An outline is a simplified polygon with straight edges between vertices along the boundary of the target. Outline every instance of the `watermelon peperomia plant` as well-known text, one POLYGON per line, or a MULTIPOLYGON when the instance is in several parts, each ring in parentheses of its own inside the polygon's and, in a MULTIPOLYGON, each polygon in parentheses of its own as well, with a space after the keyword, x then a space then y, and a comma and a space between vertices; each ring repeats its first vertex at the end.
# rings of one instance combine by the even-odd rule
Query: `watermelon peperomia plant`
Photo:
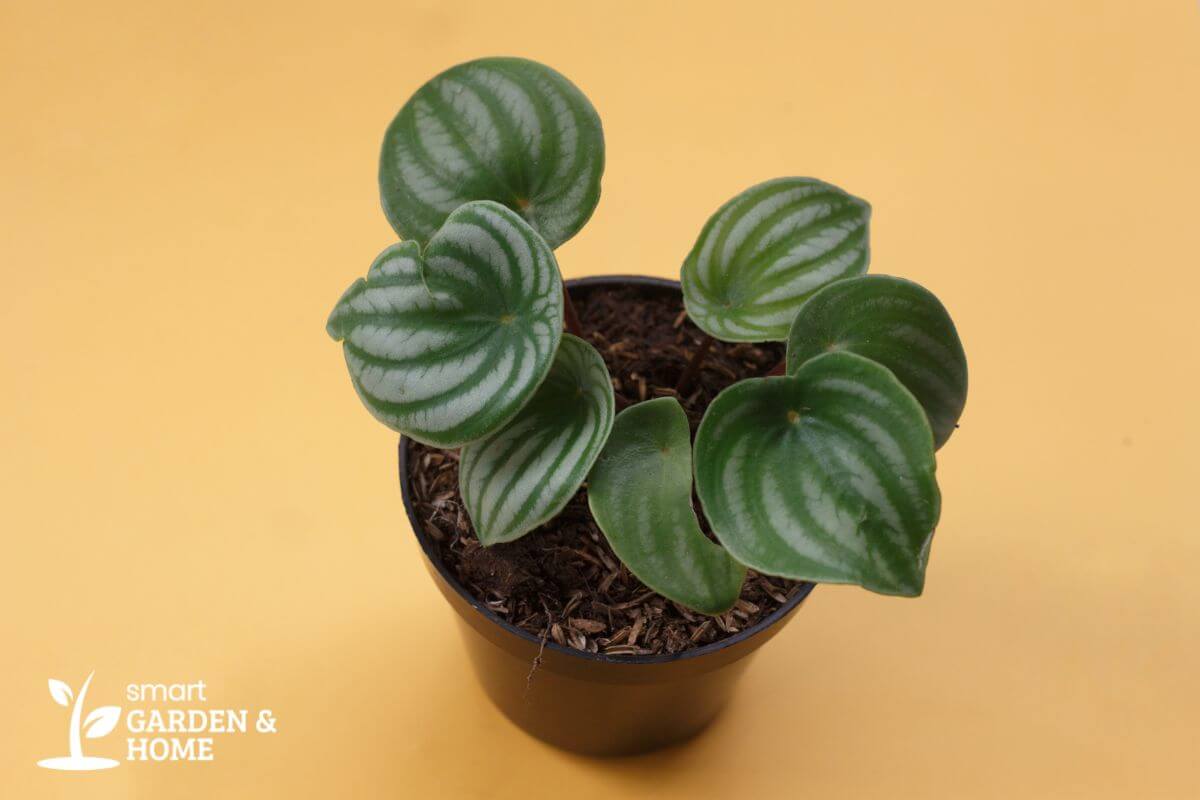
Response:
MULTIPOLYGON (((705 225, 680 271, 686 312, 706 336, 730 342, 787 341, 782 374, 742 380, 724 390, 707 408, 692 443, 686 414, 673 396, 643 401, 615 415, 612 380, 599 353, 583 339, 552 250, 578 232, 597 206, 605 150, 599 118, 586 96, 555 70, 521 58, 486 58, 453 67, 427 82, 402 108, 385 135, 379 175, 384 212, 404 241, 388 247, 336 303, 326 329, 342 345, 353 385, 371 414, 391 428, 422 443, 461 450, 460 494, 482 545, 513 541, 556 516, 587 480, 589 509, 618 557, 647 587, 706 615, 723 613, 737 601, 747 567, 769 575, 822 582, 851 583, 885 594, 919 596, 940 505, 934 453, 955 430, 968 388, 965 356, 949 314, 930 292, 908 281, 867 272, 869 204, 827 183, 809 178, 780 178, 751 187, 722 206, 705 225), (716 541, 704 536, 693 504, 693 485, 716 541)), ((713 340, 708 337, 679 381, 685 390, 713 340)))

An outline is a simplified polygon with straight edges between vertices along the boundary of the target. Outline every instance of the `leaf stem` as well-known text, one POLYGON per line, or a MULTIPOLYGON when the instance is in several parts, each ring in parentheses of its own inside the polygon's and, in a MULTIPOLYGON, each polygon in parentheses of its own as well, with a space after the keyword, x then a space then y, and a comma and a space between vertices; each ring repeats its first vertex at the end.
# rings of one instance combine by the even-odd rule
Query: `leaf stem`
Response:
POLYGON ((82 759, 82 752, 80 731, 81 723, 81 716, 86 695, 91 681, 94 675, 94 671, 88 675, 75 700, 72 710, 69 727, 69 751, 71 759, 82 759))
POLYGON ((705 334, 703 340, 689 361, 675 388, 676 394, 681 397, 687 392, 698 375, 702 364, 712 347, 714 340, 712 336, 705 334))
POLYGON ((563 287, 564 322, 566 330, 570 333, 581 338, 584 336, 580 319, 571 298, 564 280, 563 287))

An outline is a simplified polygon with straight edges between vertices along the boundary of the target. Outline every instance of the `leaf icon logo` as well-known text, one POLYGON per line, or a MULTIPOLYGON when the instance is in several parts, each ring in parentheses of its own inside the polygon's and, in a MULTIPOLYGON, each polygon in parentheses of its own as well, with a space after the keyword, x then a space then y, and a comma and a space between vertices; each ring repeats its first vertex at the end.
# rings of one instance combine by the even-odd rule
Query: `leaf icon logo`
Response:
POLYGON ((85 736, 90 739, 103 737, 114 729, 120 716, 120 708, 116 706, 104 706, 93 710, 87 717, 83 724, 85 736))
POLYGON ((62 681, 51 678, 48 682, 50 693, 55 702, 64 707, 69 705, 73 697, 73 693, 68 684, 62 681))
POLYGON ((83 720, 84 700, 95 672, 87 677, 76 696, 69 685, 62 681, 52 678, 48 680, 49 693, 54 702, 63 707, 71 707, 69 727, 69 756, 49 758, 38 761, 38 766, 49 769, 72 771, 90 771, 112 768, 121 763, 113 759, 87 756, 82 753, 82 738, 94 739, 102 737, 112 732, 119 721, 121 708, 117 706, 102 706, 93 710, 83 720))

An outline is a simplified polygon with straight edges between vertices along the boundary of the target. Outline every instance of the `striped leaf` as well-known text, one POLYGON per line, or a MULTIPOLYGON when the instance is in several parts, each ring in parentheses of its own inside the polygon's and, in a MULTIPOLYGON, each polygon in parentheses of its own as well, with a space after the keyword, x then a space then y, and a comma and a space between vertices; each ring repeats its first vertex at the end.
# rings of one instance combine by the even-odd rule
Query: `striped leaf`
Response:
POLYGON ((888 369, 853 353, 829 353, 810 359, 791 376, 743 380, 722 392, 709 407, 695 436, 697 492, 715 533, 734 558, 763 573, 818 582, 855 583, 880 593, 913 596, 921 594, 930 543, 940 508, 931 431, 919 404, 888 369))
POLYGON ((967 368, 965 355, 952 320, 943 305, 932 293, 915 283, 894 276, 858 276, 825 286, 804 303, 791 326, 787 347, 787 372, 793 375, 808 359, 828 351, 845 350, 870 358, 891 370, 919 401, 928 416, 937 449, 942 446, 954 430, 965 405, 967 390, 967 368))
POLYGON ((424 443, 449 449, 483 437, 501 428, 530 400, 550 369, 560 339, 563 303, 561 280, 553 253, 538 234, 509 209, 489 201, 466 204, 451 214, 421 256, 417 242, 403 242, 386 249, 372 265, 365 280, 360 278, 344 293, 328 319, 327 329, 332 338, 342 341, 351 379, 368 411, 389 427, 424 443))
POLYGON ((610 376, 600 355, 589 343, 569 334, 564 334, 550 373, 530 402, 502 430, 462 448, 460 471, 460 492, 480 542, 487 545, 515 540, 558 514, 579 488, 604 445, 613 426, 614 394, 610 376))
POLYGON ((722 614, 738 599, 746 569, 702 533, 692 506, 692 465, 690 435, 687 417, 676 399, 665 397, 630 406, 617 417, 611 437, 589 477, 588 499, 592 514, 621 562, 648 587, 676 602, 705 614, 722 614))
POLYGON ((604 163, 604 141, 599 117, 588 99, 560 73, 536 62, 517 58, 486 58, 458 65, 431 79, 405 104, 386 131, 382 149, 379 177, 384 213, 401 237, 426 242, 455 208, 471 200, 494 200, 518 212, 555 248, 578 232, 597 206, 604 163))
POLYGON ((720 340, 756 342, 786 339, 791 320, 805 299, 826 283, 865 272, 869 263, 868 229, 870 207, 866 202, 824 182, 809 178, 780 178, 754 186, 723 205, 706 224, 682 267, 681 278, 688 315, 703 331, 720 340))

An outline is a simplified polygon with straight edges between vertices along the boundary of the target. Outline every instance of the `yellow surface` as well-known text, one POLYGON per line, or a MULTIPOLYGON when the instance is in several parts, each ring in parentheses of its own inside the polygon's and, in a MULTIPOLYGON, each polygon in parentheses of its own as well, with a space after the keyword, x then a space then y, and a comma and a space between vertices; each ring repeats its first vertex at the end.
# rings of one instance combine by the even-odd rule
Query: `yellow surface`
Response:
MULTIPOLYGON (((1195 517, 1200 138, 1200 10, 1194 0, 690 4, 336 3, 321 9, 284 3, 5 3, 0 5, 0 518, 4 547, 0 585, 0 795, 7 797, 705 797, 1200 797, 1195 738, 1200 731, 1200 534, 1195 517), (424 79, 459 60, 495 53, 523 54, 557 66, 589 94, 604 119, 609 155, 602 202, 590 226, 558 252, 566 276, 628 272, 673 275, 707 215, 739 189, 778 174, 811 174, 830 179, 873 202, 873 268, 929 285, 954 313, 971 362, 971 393, 961 429, 938 458, 945 507, 922 600, 888 599, 850 588, 820 587, 794 623, 759 656, 728 715, 692 746, 640 759, 599 762, 564 755, 523 736, 489 707, 464 663, 449 612, 423 571, 397 496, 394 438, 359 407, 323 319, 339 293, 393 237, 377 205, 376 150, 389 117, 424 79), (274 709, 280 733, 219 738, 213 763, 124 764, 106 773, 64 774, 35 768, 36 759, 65 754, 67 713, 48 697, 47 677, 77 685, 95 668, 89 704, 122 703, 125 683, 206 681, 212 706, 274 709)), ((89 755, 122 756, 121 731, 86 743, 89 755)))

